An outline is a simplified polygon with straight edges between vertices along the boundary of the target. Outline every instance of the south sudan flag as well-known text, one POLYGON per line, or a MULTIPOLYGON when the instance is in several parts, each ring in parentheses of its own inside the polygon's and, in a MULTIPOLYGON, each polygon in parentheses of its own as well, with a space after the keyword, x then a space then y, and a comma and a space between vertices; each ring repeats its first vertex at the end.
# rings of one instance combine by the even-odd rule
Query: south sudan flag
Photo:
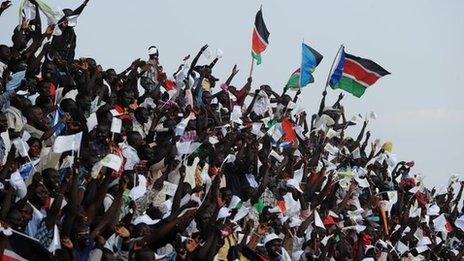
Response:
POLYGON ((261 57, 261 53, 265 50, 268 45, 268 39, 270 34, 265 25, 262 14, 262 10, 260 9, 256 15, 255 19, 255 23, 252 38, 252 55, 253 59, 255 59, 258 65, 261 64, 262 60, 261 57))
POLYGON ((342 49, 338 58, 339 60, 330 77, 329 85, 334 89, 342 89, 350 93, 359 98, 364 94, 366 88, 374 84, 377 80, 386 75, 391 74, 376 63, 370 60, 362 58, 346 53, 342 47, 342 49))

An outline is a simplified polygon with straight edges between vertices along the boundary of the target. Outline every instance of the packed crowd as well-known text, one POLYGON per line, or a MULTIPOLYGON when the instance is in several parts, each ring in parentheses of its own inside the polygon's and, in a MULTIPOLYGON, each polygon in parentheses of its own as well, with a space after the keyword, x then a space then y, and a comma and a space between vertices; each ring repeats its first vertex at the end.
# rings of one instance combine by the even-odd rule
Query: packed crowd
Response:
MULTIPOLYGON (((254 86, 252 76, 239 88, 232 82, 239 71, 236 65, 224 83, 213 76, 213 70, 221 55, 208 64, 200 65, 198 60, 207 49, 207 44, 191 59, 185 56, 174 75, 168 75, 161 66, 159 51, 155 46, 148 47, 148 60, 137 59, 125 70, 119 73, 110 68, 105 70, 93 58, 76 58, 75 18, 83 11, 89 0, 75 10, 63 9, 62 18, 42 29, 43 1, 28 0, 23 6, 22 23, 13 30, 12 45, 0 45, 0 133, 0 252, 5 260, 346 260, 462 260, 464 255, 464 215, 461 201, 464 184, 454 175, 447 186, 430 189, 424 186, 421 175, 413 173, 414 161, 397 161, 390 142, 371 141, 368 122, 376 117, 374 113, 363 117, 356 115, 348 120, 342 105, 343 94, 329 107, 326 101, 327 92, 323 91, 319 109, 315 114, 307 114, 298 98, 301 91, 279 91, 267 85, 254 86), (350 137, 354 125, 360 127, 359 136, 350 137)), ((8 0, 1 4, 0 16, 11 4, 8 0)))

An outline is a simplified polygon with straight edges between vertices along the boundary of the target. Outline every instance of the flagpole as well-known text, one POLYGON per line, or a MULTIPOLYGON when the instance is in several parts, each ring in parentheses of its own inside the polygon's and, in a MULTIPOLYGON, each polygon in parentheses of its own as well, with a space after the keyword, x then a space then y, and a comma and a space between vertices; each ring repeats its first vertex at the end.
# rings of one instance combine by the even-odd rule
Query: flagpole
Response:
POLYGON ((254 58, 252 57, 251 61, 251 65, 250 70, 249 77, 252 77, 252 75, 254 67, 254 58))
POLYGON ((324 92, 325 90, 326 92, 328 85, 329 87, 329 82, 331 75, 332 75, 335 63, 340 54, 340 52, 344 49, 344 45, 342 44, 339 49, 332 63, 331 68, 329 72, 325 86, 324 92))

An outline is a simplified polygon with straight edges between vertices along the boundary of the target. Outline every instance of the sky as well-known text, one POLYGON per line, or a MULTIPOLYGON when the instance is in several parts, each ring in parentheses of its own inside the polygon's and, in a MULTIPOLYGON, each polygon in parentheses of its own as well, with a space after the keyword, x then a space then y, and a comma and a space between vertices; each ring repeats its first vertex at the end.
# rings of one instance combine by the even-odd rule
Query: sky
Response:
MULTIPOLYGON (((464 155, 464 115, 463 88, 464 72, 461 63, 464 57, 464 0, 395 0, 383 1, 361 0, 352 1, 344 0, 312 1, 308 0, 266 1, 242 0, 231 1, 211 0, 182 1, 138 0, 125 1, 117 0, 91 0, 79 19, 76 30, 78 38, 76 56, 81 57, 93 57, 105 68, 125 69, 136 58, 146 58, 147 47, 154 45, 160 50, 160 62, 168 73, 174 72, 184 56, 189 54, 193 57, 204 44, 208 44, 212 50, 221 49, 224 55, 214 69, 214 75, 221 79, 226 79, 235 63, 241 71, 232 84, 239 86, 244 84, 248 75, 251 61, 250 48, 254 17, 262 3, 264 19, 270 32, 269 45, 263 56, 263 63, 253 69, 253 88, 266 83, 280 92, 292 72, 299 66, 302 40, 325 56, 314 74, 315 82, 302 90, 301 101, 309 115, 317 110, 330 67, 340 45, 344 43, 346 52, 376 61, 391 73, 369 88, 361 99, 347 93, 343 102, 348 119, 355 114, 364 114, 374 111, 378 116, 377 120, 369 122, 368 128, 374 138, 393 142, 393 151, 400 160, 415 160, 414 173, 422 173, 428 186, 446 184, 450 174, 461 174, 464 178, 464 168, 460 161, 464 155)), ((14 0, 13 6, 0 17, 0 43, 10 43, 11 32, 18 20, 18 1, 14 0)), ((76 7, 82 2, 75 0, 47 0, 49 4, 58 8, 76 7)), ((337 97, 340 91, 329 90, 327 102, 332 103, 337 97)), ((202 57, 200 63, 209 61, 202 57)))

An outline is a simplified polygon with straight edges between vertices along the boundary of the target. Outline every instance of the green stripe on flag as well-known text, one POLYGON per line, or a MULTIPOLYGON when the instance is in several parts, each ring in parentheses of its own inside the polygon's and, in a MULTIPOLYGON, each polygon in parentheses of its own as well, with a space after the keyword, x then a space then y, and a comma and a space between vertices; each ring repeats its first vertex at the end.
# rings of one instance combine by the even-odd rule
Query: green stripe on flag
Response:
POLYGON ((262 63, 262 58, 260 53, 256 53, 252 51, 252 56, 255 61, 256 59, 256 64, 258 65, 262 63))
POLYGON ((341 89, 346 91, 350 93, 359 98, 363 95, 366 89, 366 87, 365 86, 350 78, 345 76, 342 76, 339 82, 334 86, 332 86, 332 89, 341 89))
POLYGON ((298 89, 300 88, 299 83, 300 75, 299 73, 296 73, 292 74, 287 83, 285 87, 285 89, 298 89))

